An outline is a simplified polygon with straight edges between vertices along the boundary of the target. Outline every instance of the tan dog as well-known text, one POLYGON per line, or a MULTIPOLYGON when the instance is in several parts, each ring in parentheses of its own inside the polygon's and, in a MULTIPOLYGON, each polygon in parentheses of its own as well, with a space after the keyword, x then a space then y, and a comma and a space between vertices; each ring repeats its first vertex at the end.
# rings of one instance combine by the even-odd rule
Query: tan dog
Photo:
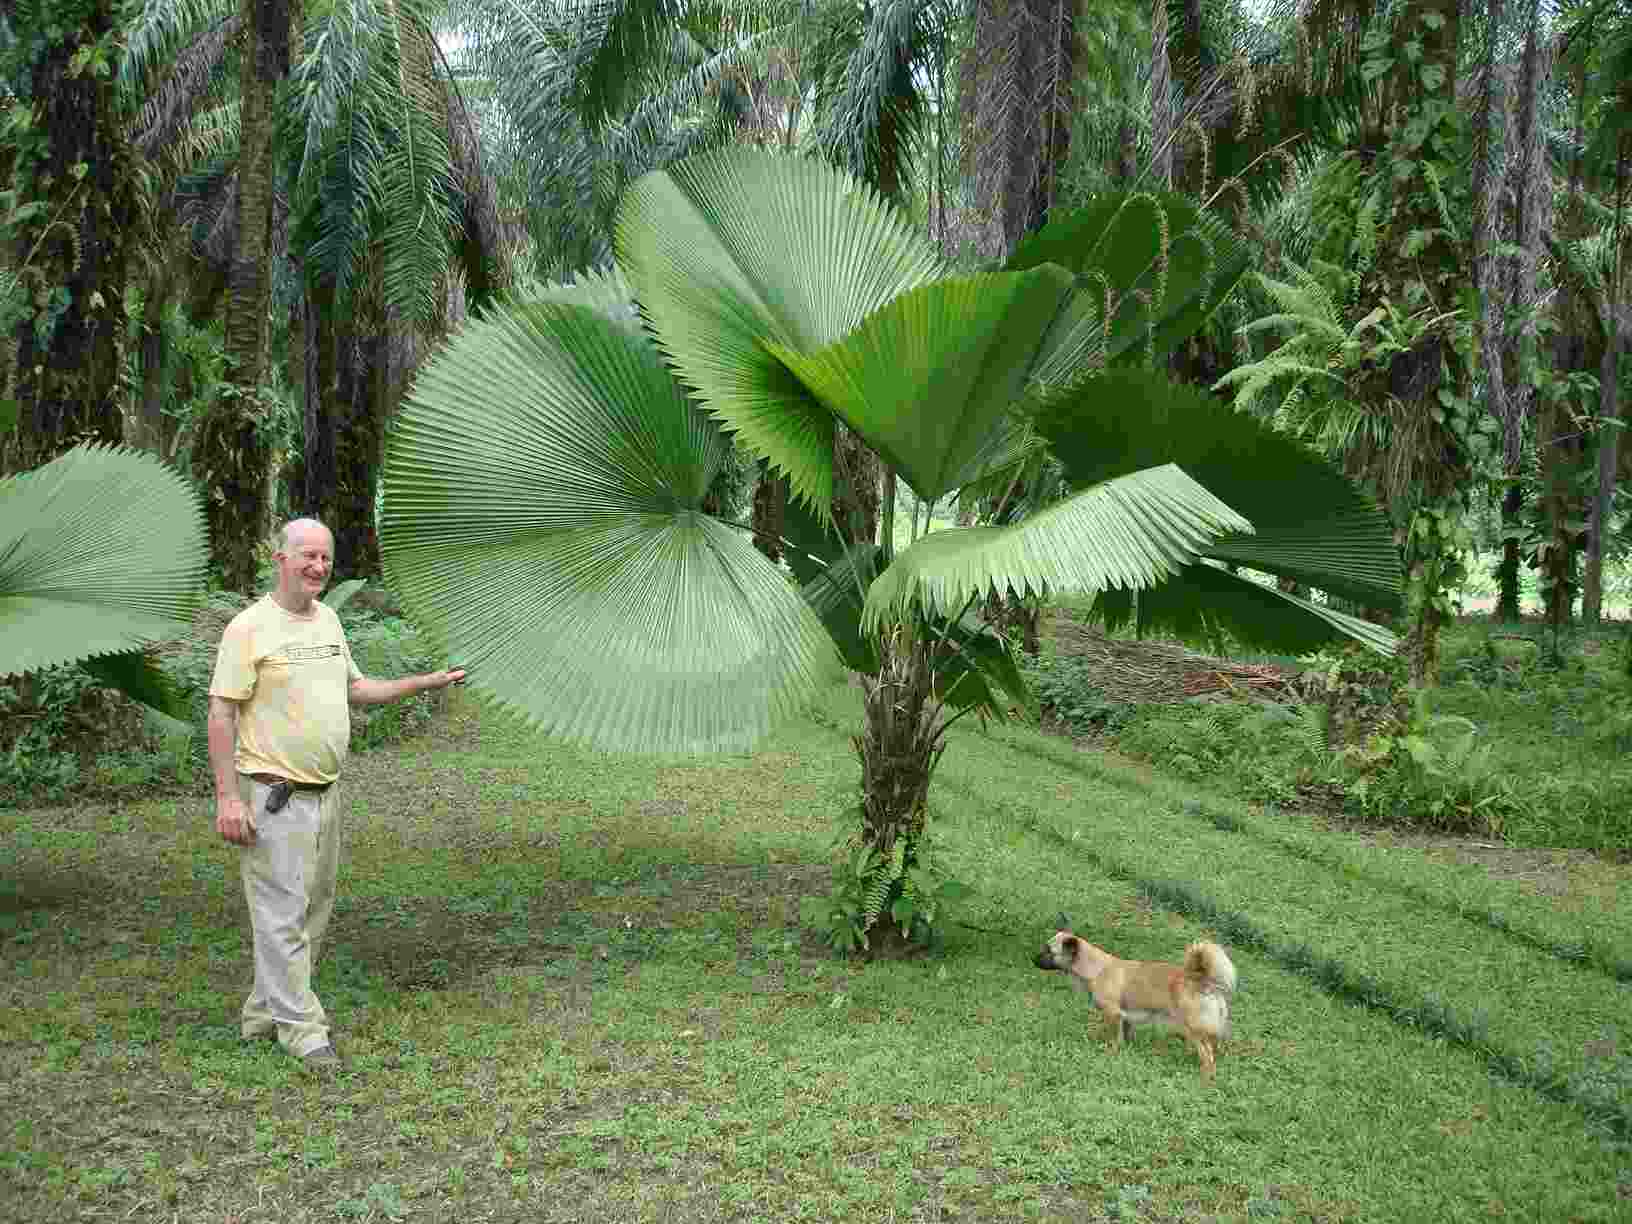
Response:
POLYGON ((1122 960, 1066 930, 1059 930, 1034 960, 1038 968, 1068 972, 1076 989, 1092 990, 1096 1005, 1112 1029, 1113 1050, 1120 1051, 1123 1040, 1139 1022, 1157 1022, 1179 1029, 1199 1056, 1203 1080, 1213 1079, 1218 1043, 1229 1036, 1229 999, 1236 986, 1236 970, 1223 948, 1212 942, 1200 942, 1189 945, 1182 965, 1122 960))

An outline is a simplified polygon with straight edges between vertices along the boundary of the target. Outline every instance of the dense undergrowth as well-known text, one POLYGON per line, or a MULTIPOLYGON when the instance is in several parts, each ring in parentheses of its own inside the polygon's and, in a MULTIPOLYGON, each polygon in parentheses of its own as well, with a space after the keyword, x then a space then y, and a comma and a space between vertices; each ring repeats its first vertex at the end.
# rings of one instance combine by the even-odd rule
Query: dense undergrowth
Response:
POLYGON ((1506 626, 1466 617, 1445 634, 1441 685, 1431 693, 1412 695, 1401 687, 1398 669, 1355 650, 1276 662, 1286 667, 1293 699, 1219 695, 1165 702, 1121 700, 1112 681, 1055 635, 1028 669, 1049 725, 1076 737, 1087 737, 1185 779, 1222 785, 1243 797, 1268 804, 1311 807, 1352 820, 1447 833, 1472 833, 1523 845, 1574 847, 1620 856, 1632 852, 1632 808, 1625 800, 1632 774, 1632 635, 1623 623, 1556 636, 1538 624, 1506 626))

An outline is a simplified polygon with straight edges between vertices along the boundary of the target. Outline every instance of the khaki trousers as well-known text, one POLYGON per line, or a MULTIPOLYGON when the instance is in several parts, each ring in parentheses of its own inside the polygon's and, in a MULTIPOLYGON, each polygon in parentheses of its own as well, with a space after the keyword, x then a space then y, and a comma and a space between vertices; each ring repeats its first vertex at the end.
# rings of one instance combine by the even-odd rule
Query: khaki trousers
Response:
POLYGON ((300 1058, 329 1042, 328 1019, 310 984, 333 908, 341 839, 338 784, 323 792, 294 791, 281 811, 269 814, 264 811, 270 786, 239 774, 239 791, 257 823, 257 841, 241 850, 241 874, 253 932, 255 984, 241 1011, 241 1033, 246 1039, 276 1033, 280 1046, 300 1058))

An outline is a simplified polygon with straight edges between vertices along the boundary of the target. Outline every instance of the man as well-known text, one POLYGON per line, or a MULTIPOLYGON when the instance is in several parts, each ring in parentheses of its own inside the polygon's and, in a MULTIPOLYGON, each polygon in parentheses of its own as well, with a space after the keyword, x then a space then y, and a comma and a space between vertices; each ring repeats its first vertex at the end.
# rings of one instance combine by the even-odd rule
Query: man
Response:
POLYGON ((463 681, 466 672, 456 669, 383 681, 364 676, 353 661, 337 614, 319 600, 332 568, 333 536, 315 519, 296 519, 281 529, 273 556, 277 569, 275 589, 234 617, 224 632, 210 689, 208 741, 215 782, 217 830, 228 842, 242 847, 241 873, 254 935, 255 985, 241 1012, 241 1033, 245 1039, 272 1035, 310 1070, 326 1074, 339 1070, 326 1016, 310 982, 333 906, 340 845, 340 809, 336 784, 349 747, 349 705, 378 704, 463 681))

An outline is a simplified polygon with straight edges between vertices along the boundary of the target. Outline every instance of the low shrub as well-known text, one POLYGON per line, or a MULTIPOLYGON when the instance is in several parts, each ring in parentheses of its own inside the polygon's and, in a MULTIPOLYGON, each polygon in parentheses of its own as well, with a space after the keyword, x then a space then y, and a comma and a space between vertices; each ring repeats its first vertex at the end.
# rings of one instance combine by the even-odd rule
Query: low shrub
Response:
POLYGON ((1441 687, 1413 698, 1398 663, 1348 649, 1306 657, 1294 687, 1302 702, 1206 698, 1139 704, 1116 701, 1081 659, 1045 651, 1027 672, 1043 708, 1045 723, 1072 735, 1097 737, 1120 752, 1192 781, 1221 785, 1253 801, 1310 806, 1366 822, 1618 853, 1632 851, 1632 809, 1621 799, 1632 773, 1623 755, 1632 744, 1632 687, 1623 678, 1623 642, 1585 636, 1556 658, 1528 637, 1464 625, 1448 635, 1441 687))

